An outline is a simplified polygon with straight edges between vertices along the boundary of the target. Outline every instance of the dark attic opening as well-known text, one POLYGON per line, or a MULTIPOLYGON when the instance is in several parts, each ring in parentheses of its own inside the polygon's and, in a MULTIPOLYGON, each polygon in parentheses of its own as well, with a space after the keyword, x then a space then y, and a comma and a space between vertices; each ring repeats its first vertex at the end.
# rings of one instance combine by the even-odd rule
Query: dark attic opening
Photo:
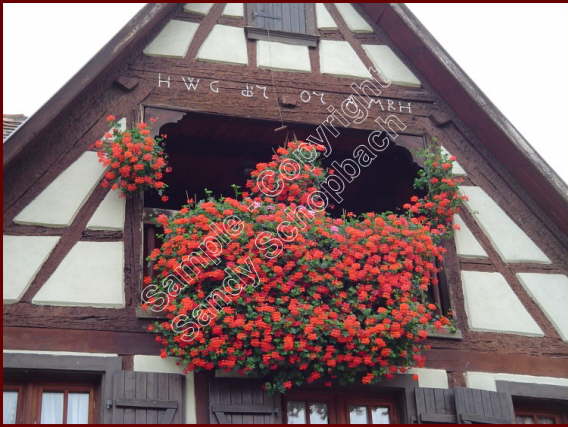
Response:
MULTIPOLYGON (((169 187, 167 193, 170 200, 163 202, 155 192, 145 193, 145 207, 178 210, 189 197, 197 201, 206 198, 205 189, 212 191, 215 196, 234 196, 233 183, 244 189, 250 172, 258 162, 268 162, 276 149, 290 139, 306 140, 309 135, 316 135, 316 126, 303 124, 288 124, 286 130, 274 131, 282 125, 278 122, 255 120, 197 113, 185 113, 160 109, 146 109, 146 119, 156 116, 155 133, 167 136, 166 149, 173 172, 164 178, 169 187)), ((420 167, 410 154, 425 147, 423 137, 399 135, 385 151, 380 152, 368 167, 362 167, 359 176, 346 186, 341 195, 342 203, 335 203, 330 213, 338 216, 345 212, 361 213, 371 211, 378 212, 389 211, 398 212, 413 194, 422 195, 413 190, 413 182, 420 167)), ((339 129, 341 134, 336 138, 329 137, 332 148, 331 155, 324 160, 324 165, 332 168, 353 157, 353 149, 362 144, 366 144, 370 130, 339 129)))

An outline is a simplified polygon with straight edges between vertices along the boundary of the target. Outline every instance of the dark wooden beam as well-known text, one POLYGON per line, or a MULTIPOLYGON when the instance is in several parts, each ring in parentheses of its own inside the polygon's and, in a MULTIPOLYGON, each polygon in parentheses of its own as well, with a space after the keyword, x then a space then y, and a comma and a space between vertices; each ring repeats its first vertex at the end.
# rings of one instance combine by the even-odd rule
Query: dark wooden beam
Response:
POLYGON ((504 372, 512 374, 519 374, 539 376, 564 377, 568 377, 568 357, 532 356, 513 353, 480 352, 476 351, 449 349, 433 349, 425 352, 427 361, 426 366, 430 368, 443 369, 449 371, 465 372, 469 371, 492 372, 497 373, 504 372))
MULTIPOLYGON (((148 333, 120 332, 89 330, 80 330, 14 327, 6 327, 4 331, 3 345, 4 349, 88 352, 127 354, 158 355, 160 351, 160 346, 155 340, 155 335, 148 333)), ((568 356, 534 356, 516 353, 507 353, 485 352, 449 348, 447 349, 433 349, 426 352, 427 363, 426 367, 459 372, 473 371, 490 372, 505 372, 513 374, 526 374, 538 376, 568 377, 568 356)))
POLYGON ((161 346, 155 340, 155 335, 148 333, 123 332, 90 330, 82 330, 47 328, 5 327, 3 338, 3 349, 8 350, 33 350, 66 351, 96 353, 134 354, 151 355, 159 355, 161 346))

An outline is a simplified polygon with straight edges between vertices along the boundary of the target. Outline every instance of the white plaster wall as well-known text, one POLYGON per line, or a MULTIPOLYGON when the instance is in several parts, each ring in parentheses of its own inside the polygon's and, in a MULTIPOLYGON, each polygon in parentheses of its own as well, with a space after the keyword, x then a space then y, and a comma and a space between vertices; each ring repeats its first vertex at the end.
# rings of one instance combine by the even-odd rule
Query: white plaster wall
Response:
POLYGON ((5 304, 13 303, 19 301, 28 288, 43 264, 59 240, 59 236, 15 236, 3 235, 3 300, 5 304))
POLYGON ((133 361, 134 371, 147 372, 168 373, 183 374, 183 369, 176 364, 176 360, 173 358, 161 358, 160 356, 140 355, 134 355, 133 361))
POLYGON ((150 56, 154 56, 180 58, 184 58, 186 55, 191 42, 199 25, 196 23, 178 20, 170 20, 150 44, 144 49, 143 54, 150 56))
POLYGON ((462 282, 463 286, 466 312, 470 329, 476 331, 507 333, 534 336, 544 336, 543 332, 528 312, 501 274, 493 272, 462 271, 462 282))
MULTIPOLYGON (((145 372, 168 373, 183 374, 182 370, 172 358, 163 359, 158 356, 138 355, 134 355, 133 367, 134 371, 145 372)), ((192 372, 185 375, 185 424, 194 424, 197 422, 196 417, 195 387, 194 384, 194 375, 192 372)))
POLYGON ((534 384, 538 384, 562 386, 568 386, 568 378, 548 377, 513 374, 501 373, 471 372, 465 372, 466 387, 491 391, 497 391, 496 381, 504 381, 534 384))
POLYGON ((215 25, 198 51, 197 58, 201 60, 215 62, 238 64, 248 65, 248 58, 245 34, 243 28, 223 25, 215 25))
POLYGON ((119 197, 120 193, 117 191, 110 190, 107 194, 94 213, 87 225, 87 229, 100 230, 123 230, 125 218, 125 206, 126 202, 125 198, 119 197))
POLYGON ((347 26, 352 32, 361 33, 372 33, 373 29, 359 13, 350 3, 334 3, 341 15, 347 26))
POLYGON ((504 261, 513 263, 522 262, 530 262, 551 264, 550 260, 530 238, 526 234, 499 206, 482 188, 475 186, 461 186, 461 191, 470 199, 464 203, 470 211, 497 251, 504 261))
POLYGON ((567 275, 555 274, 525 273, 518 273, 517 276, 522 285, 529 294, 541 309, 549 320, 553 325, 563 340, 568 342, 568 279, 567 275))
POLYGON ((192 13, 202 15, 206 15, 210 10, 213 5, 213 3, 186 3, 184 6, 184 11, 188 13, 192 13))
POLYGON ((85 306, 115 308, 121 308, 125 306, 124 287, 124 248, 122 242, 100 242, 78 241, 32 300, 33 304, 71 306, 85 306))
POLYGON ((447 371, 439 369, 421 368, 411 368, 408 372, 410 374, 414 374, 418 375, 418 383, 419 387, 435 388, 439 388, 448 389, 449 387, 447 371))
POLYGON ((415 87, 420 87, 421 83, 414 74, 387 45, 368 45, 364 44, 362 46, 370 60, 372 61, 378 73, 385 82, 391 82, 396 85, 415 87))
POLYGON ((338 28, 335 21, 323 3, 316 3, 315 6, 316 16, 316 20, 318 29, 323 29, 334 30, 338 28))
POLYGON ((347 77, 371 78, 371 74, 366 68, 364 64, 347 41, 329 40, 320 40, 319 45, 320 65, 321 73, 347 77))
POLYGON ((118 354, 106 353, 98 353, 78 352, 56 351, 29 350, 3 350, 3 353, 9 353, 34 354, 43 355, 66 356, 79 356, 102 357, 118 357, 118 354))
MULTIPOLYGON (((452 165, 452 171, 453 175, 459 176, 463 176, 467 175, 465 170, 463 168, 459 163, 458 161, 454 161, 452 165)), ((441 151, 447 155, 450 156, 451 154, 445 147, 441 146, 441 151)))
POLYGON ((244 4, 242 3, 226 3, 226 5, 224 9, 222 14, 225 16, 239 17, 243 17, 244 15, 244 4))
POLYGON ((127 119, 124 117, 123 117, 117 121, 117 126, 120 131, 125 131, 127 126, 127 119))
POLYGON ((457 224, 460 228, 459 230, 455 230, 454 233, 457 254, 464 257, 481 258, 488 258, 487 254, 471 231, 460 216, 456 214, 453 219, 454 224, 457 224))
POLYGON ((98 161, 96 153, 88 151, 83 154, 56 178, 29 204, 15 217, 14 222, 24 224, 35 224, 47 226, 69 226, 79 210, 95 188, 102 176, 104 168, 98 161))
POLYGON ((289 71, 297 71, 310 72, 311 68, 308 47, 304 46, 277 42, 272 42, 260 40, 256 42, 257 46, 257 67, 289 71))

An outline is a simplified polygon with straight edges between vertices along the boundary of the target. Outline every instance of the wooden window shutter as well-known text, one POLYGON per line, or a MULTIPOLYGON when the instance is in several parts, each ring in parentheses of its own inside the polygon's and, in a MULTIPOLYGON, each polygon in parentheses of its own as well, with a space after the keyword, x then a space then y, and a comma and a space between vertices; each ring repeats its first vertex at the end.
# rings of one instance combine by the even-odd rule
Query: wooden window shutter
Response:
POLYGON ((514 422, 514 411, 511 396, 505 393, 466 388, 454 388, 456 410, 459 423, 509 424, 514 422))
POLYGON ((281 395, 268 393, 262 389, 262 381, 257 380, 234 378, 212 378, 209 385, 209 410, 210 423, 215 424, 275 424, 282 423, 281 410, 281 395))
POLYGON ((248 25, 255 28, 274 30, 281 27, 281 18, 278 14, 274 15, 273 4, 267 3, 247 3, 248 25))
POLYGON ((415 395, 418 423, 457 423, 456 410, 454 400, 454 393, 453 389, 423 388, 416 388, 415 395))
POLYGON ((247 5, 248 11, 248 22, 250 26, 257 28, 266 29, 272 31, 277 31, 302 34, 309 33, 308 28, 308 23, 306 11, 306 4, 302 3, 251 3, 247 5))
POLYGON ((183 423, 184 380, 184 375, 174 374, 121 371, 114 374, 113 381, 112 397, 103 403, 112 411, 112 424, 162 424, 183 423))

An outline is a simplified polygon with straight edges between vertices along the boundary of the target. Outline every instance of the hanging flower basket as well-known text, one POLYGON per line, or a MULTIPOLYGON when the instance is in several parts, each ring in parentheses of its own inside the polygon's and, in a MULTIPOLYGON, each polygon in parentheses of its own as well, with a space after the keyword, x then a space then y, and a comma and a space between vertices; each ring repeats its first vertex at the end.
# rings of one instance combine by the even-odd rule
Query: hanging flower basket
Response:
POLYGON ((278 150, 270 162, 258 164, 247 184, 249 192, 230 197, 210 198, 195 204, 191 201, 172 217, 161 215, 156 222, 163 227, 162 246, 152 252, 149 258, 154 267, 154 276, 145 278, 144 309, 165 312, 169 320, 148 326, 163 346, 162 357, 175 356, 187 372, 220 369, 266 378, 266 389, 281 392, 301 384, 319 382, 329 386, 333 384, 373 383, 424 363, 423 351, 429 328, 448 326, 451 320, 438 314, 437 307, 427 301, 426 294, 430 286, 437 286, 437 260, 442 261, 444 250, 440 241, 451 234, 451 219, 461 203, 456 180, 451 175, 451 160, 437 150, 424 152, 425 166, 415 183, 416 188, 428 189, 425 198, 414 197, 404 206, 405 214, 382 213, 348 214, 340 218, 331 217, 320 205, 324 197, 317 191, 330 172, 321 167, 319 154, 323 147, 299 142, 291 142, 278 150))
POLYGON ((133 129, 121 130, 119 124, 114 116, 110 115, 107 118, 110 128, 103 138, 95 142, 94 146, 97 150, 99 161, 108 168, 100 185, 106 188, 110 186, 114 190, 119 190, 125 195, 133 193, 139 190, 156 190, 164 201, 168 201, 164 193, 167 186, 162 179, 165 173, 171 172, 171 168, 167 164, 167 156, 163 146, 164 142, 164 137, 152 137, 152 132, 148 125, 143 122, 138 123, 133 129))

